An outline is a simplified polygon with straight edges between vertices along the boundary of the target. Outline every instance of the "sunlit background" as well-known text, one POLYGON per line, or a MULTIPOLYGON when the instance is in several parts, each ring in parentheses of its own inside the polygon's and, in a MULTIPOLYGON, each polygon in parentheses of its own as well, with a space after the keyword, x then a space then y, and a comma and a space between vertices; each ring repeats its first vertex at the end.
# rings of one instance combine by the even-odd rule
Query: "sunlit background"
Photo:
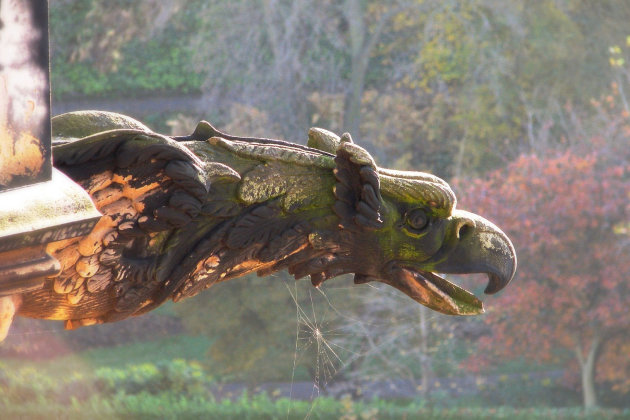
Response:
MULTIPOLYGON (((331 280, 315 290, 306 279, 296 283, 286 272, 265 278, 249 277, 221 284, 179 304, 169 304, 141 318, 65 332, 56 322, 17 319, 0 349, 0 409, 27 418, 75 417, 236 418, 537 418, 630 418, 630 25, 630 3, 625 1, 409 0, 386 2, 371 0, 244 0, 220 1, 148 0, 142 1, 50 0, 52 106, 54 114, 85 108, 123 112, 166 134, 189 134, 201 118, 232 134, 281 138, 305 144, 308 127, 319 126, 339 133, 347 131, 385 167, 428 171, 447 179, 458 193, 458 206, 494 220, 514 240, 520 265, 514 282, 497 296, 485 296, 486 314, 472 318, 449 317, 426 309, 387 286, 353 285, 350 277, 331 280)), ((454 280, 481 296, 485 283, 483 277, 454 280)))

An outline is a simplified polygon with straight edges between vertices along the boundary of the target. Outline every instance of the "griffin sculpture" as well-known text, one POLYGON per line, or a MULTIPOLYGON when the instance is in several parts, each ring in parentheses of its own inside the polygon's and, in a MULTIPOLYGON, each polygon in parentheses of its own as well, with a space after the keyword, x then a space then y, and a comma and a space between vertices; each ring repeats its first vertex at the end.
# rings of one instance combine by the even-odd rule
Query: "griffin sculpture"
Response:
POLYGON ((254 272, 262 276, 285 268, 298 279, 308 276, 314 286, 340 274, 353 273, 355 283, 378 281, 391 285, 421 304, 445 314, 469 315, 484 312, 481 300, 435 273, 488 273, 489 281, 484 293, 496 293, 508 284, 516 269, 516 255, 510 240, 499 228, 478 215, 456 209, 456 197, 447 182, 427 173, 397 171, 379 168, 367 151, 353 142, 347 133, 340 137, 323 129, 312 128, 308 135, 308 146, 272 139, 229 136, 202 120, 190 136, 170 137, 154 133, 142 123, 120 114, 89 111, 64 114, 53 119, 54 165, 87 190, 103 216, 89 235, 50 244, 47 251, 61 262, 61 273, 47 280, 41 289, 12 296, 13 309, 5 309, 5 324, 16 315, 65 321, 66 328, 120 320, 150 311, 169 299, 178 301, 220 282, 254 272))

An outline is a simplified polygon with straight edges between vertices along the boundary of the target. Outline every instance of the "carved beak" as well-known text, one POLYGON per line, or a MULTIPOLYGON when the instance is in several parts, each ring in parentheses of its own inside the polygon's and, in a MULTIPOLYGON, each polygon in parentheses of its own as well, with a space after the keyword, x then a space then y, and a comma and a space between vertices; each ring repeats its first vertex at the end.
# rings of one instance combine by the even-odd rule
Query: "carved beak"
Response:
POLYGON ((444 273, 460 274, 473 273, 488 273, 489 281, 484 293, 493 294, 503 289, 511 280, 514 276, 517 264, 516 252, 510 240, 504 232, 491 222, 478 215, 465 211, 455 210, 450 220, 450 227, 448 235, 455 236, 448 241, 448 245, 440 254, 441 260, 437 260, 432 271, 444 273))
POLYGON ((517 265, 514 247, 508 237, 497 227, 486 219, 472 213, 456 210, 449 220, 444 245, 431 261, 423 263, 421 268, 412 262, 397 261, 389 264, 379 280, 398 289, 420 303, 439 312, 454 315, 472 315, 484 312, 482 302, 470 292, 446 280, 434 273, 468 274, 473 273, 486 273, 490 280, 485 290, 485 294, 493 294, 504 288, 513 278, 517 265))

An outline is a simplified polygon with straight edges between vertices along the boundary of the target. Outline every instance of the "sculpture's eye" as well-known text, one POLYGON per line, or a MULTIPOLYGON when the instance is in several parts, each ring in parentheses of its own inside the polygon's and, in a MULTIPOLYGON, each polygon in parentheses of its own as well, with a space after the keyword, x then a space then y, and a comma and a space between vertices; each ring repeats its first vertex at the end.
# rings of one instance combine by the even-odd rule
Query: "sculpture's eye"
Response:
POLYGON ((409 211, 406 215, 406 222, 409 227, 416 231, 420 231, 424 229, 428 226, 429 222, 429 218, 427 214, 423 209, 418 208, 409 211))

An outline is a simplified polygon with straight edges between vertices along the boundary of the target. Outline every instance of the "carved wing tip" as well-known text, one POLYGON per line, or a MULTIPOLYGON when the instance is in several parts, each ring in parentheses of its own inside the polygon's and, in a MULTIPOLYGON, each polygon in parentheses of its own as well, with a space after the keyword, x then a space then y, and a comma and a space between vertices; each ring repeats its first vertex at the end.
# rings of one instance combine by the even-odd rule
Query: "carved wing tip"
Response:
POLYGON ((340 139, 340 143, 354 143, 350 134, 351 133, 346 132, 344 133, 343 133, 340 139))
POLYGON ((203 141, 208 139, 212 137, 219 136, 223 134, 210 123, 205 120, 201 120, 197 125, 193 132, 190 136, 191 140, 196 140, 203 141))
POLYGON ((348 160, 357 165, 363 165, 368 166, 376 170, 377 166, 373 158, 367 150, 360 146, 352 142, 351 138, 350 141, 342 141, 339 145, 337 149, 337 157, 339 157, 348 160))
POLYGON ((333 172, 337 180, 336 184, 333 188, 336 202, 333 208, 340 220, 340 226, 344 229, 350 229, 355 226, 366 229, 380 229, 383 225, 380 213, 381 205, 380 182, 375 163, 370 154, 364 149, 353 143, 348 134, 347 141, 342 141, 337 148, 335 161, 336 167, 333 172))
POLYGON ((308 133, 308 137, 307 146, 316 149, 326 152, 330 153, 335 154, 338 147, 340 143, 340 137, 334 133, 330 131, 320 128, 314 127, 309 129, 308 133))

